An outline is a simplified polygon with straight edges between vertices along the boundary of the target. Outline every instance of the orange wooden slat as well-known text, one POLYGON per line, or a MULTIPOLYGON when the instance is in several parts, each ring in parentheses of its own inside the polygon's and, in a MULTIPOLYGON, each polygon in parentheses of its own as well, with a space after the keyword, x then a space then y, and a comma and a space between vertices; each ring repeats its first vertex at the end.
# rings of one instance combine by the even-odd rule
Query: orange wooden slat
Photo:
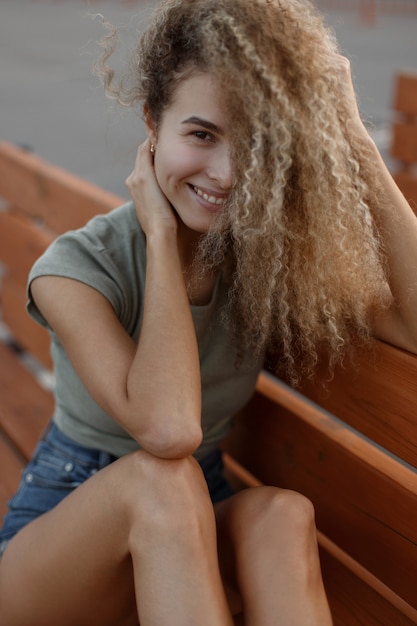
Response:
POLYGON ((48 369, 52 369, 52 362, 50 354, 50 340, 48 331, 33 320, 28 314, 25 308, 26 298, 26 290, 19 284, 14 282, 11 277, 5 276, 2 280, 2 292, 0 292, 2 313, 2 319, 10 331, 13 337, 19 345, 33 355, 48 369))
POLYGON ((34 155, 6 142, 0 142, 0 196, 29 214, 44 221, 53 231, 60 233, 83 226, 90 218, 99 213, 104 213, 122 204, 125 200, 51 164, 34 155))
POLYGON ((30 457, 40 435, 52 415, 53 409, 53 400, 52 395, 38 384, 32 375, 19 360, 15 353, 9 348, 0 342, 0 426, 19 451, 26 459, 30 457))
POLYGON ((26 218, 21 215, 0 211, 0 262, 4 263, 7 267, 7 273, 12 275, 15 280, 18 280, 23 287, 26 285, 28 275, 31 268, 34 263, 54 239, 54 235, 49 231, 39 226, 32 220, 26 218))
POLYGON ((259 387, 264 395, 256 394, 238 420, 228 443, 228 451, 262 482, 297 490, 308 496, 315 503, 318 526, 327 536, 410 604, 417 609, 417 595, 414 582, 417 574, 417 529, 414 521, 417 516, 417 474, 374 447, 354 432, 282 386, 269 377, 261 375, 259 387))
POLYGON ((417 609, 413 607, 373 575, 322 533, 318 531, 317 533, 322 562, 326 562, 326 568, 325 579, 328 590, 332 589, 332 584, 335 576, 334 567, 345 570, 342 575, 346 579, 347 573, 351 580, 350 584, 346 584, 342 590, 338 584, 332 598, 345 596, 345 603, 355 587, 360 584, 361 589, 358 597, 351 602, 347 601, 347 608, 350 607, 351 614, 354 607, 362 604, 361 609, 365 608, 367 613, 371 610, 364 623, 389 624, 404 623, 398 617, 406 618, 406 623, 417 623, 417 609), (378 613, 379 621, 373 621, 378 613), (371 595, 364 603, 365 597, 371 595), (387 621, 389 616, 392 621, 387 621), (349 592, 346 587, 350 587, 349 592))
POLYGON ((335 626, 411 626, 417 623, 416 611, 408 605, 400 601, 398 605, 394 605, 385 597, 359 577, 342 562, 321 547, 320 554, 324 582, 335 626))
POLYGON ((417 164, 417 123, 395 122, 392 126, 392 134, 391 155, 400 161, 405 164, 417 164))
POLYGON ((417 117, 417 69, 416 72, 401 72, 396 75, 394 92, 395 90, 393 106, 395 110, 404 114, 417 117))
MULTIPOLYGON (((376 442, 417 468, 417 356, 376 340, 369 348, 360 352, 352 363, 336 369, 333 381, 326 382, 326 387, 316 381, 305 381, 301 389, 304 394, 363 433, 376 442)), ((326 380, 326 370, 324 366, 321 375, 321 381, 326 380)))

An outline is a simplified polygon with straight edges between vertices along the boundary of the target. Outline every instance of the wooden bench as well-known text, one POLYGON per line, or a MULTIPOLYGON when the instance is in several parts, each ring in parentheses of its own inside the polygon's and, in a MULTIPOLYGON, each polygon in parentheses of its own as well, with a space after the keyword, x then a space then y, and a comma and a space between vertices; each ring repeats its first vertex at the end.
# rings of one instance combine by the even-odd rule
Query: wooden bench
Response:
POLYGON ((6 500, 15 491, 22 465, 30 457, 36 442, 52 413, 53 401, 51 393, 41 382, 52 366, 49 350, 49 334, 28 316, 25 310, 26 295, 25 289, 28 273, 34 262, 58 234, 70 229, 79 227, 96 214, 106 212, 126 201, 43 161, 37 157, 8 143, 0 143, 0 263, 3 267, 0 276, 0 303, 1 319, 6 329, 0 349, 0 514, 4 513, 6 500))
POLYGON ((392 135, 391 154, 397 162, 397 166, 393 176, 405 196, 417 214, 417 70, 411 71, 398 73, 395 78, 393 108, 395 112, 395 119, 392 126, 392 135))
MULTIPOLYGON (((321 385, 305 383, 302 396, 266 372, 261 373, 254 398, 236 418, 235 428, 225 445, 227 470, 237 485, 271 484, 298 490, 311 498, 315 505, 324 577, 336 626, 373 625, 408 626, 417 622, 417 357, 375 341, 375 351, 359 355, 355 366, 338 370, 324 393, 321 385)), ((21 470, 51 414, 53 405, 51 393, 42 386, 38 368, 31 364, 32 357, 47 370, 51 367, 47 332, 32 321, 24 310, 27 272, 34 261, 59 232, 82 225, 90 217, 119 205, 123 200, 75 177, 12 145, 3 142, 0 147, 0 261, 3 265, 0 294, 2 318, 8 333, 0 344, 0 511, 4 513, 6 500, 15 491, 21 470)), ((324 365, 318 377, 326 375, 324 365)))

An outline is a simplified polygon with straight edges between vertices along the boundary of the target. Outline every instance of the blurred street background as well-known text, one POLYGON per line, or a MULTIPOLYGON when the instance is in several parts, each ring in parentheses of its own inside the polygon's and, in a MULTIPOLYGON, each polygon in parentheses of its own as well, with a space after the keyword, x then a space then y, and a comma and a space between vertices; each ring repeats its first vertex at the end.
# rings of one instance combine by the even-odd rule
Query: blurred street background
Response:
MULTIPOLYGON (((140 112, 126 111, 107 99, 99 82, 92 72, 92 66, 100 51, 96 43, 105 32, 101 20, 93 15, 100 14, 120 29, 121 51, 116 58, 116 64, 122 63, 130 47, 156 4, 157 0, 92 0, 88 3, 84 0, 0 0, 0 139, 27 146, 42 157, 120 195, 127 197, 124 181, 132 169, 137 145, 145 137, 140 112)), ((393 166, 389 157, 390 125, 393 119, 392 101, 395 73, 405 69, 417 70, 417 0, 317 0, 318 5, 338 37, 342 52, 350 59, 361 111, 388 164, 393 166)))

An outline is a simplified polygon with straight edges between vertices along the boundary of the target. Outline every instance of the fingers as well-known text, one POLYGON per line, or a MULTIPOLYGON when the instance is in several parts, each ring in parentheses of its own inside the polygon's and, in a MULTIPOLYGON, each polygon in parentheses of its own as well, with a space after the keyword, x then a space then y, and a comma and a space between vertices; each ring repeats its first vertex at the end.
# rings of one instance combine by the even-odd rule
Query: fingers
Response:
POLYGON ((344 110, 349 112, 349 118, 346 123, 350 134, 368 141, 369 135, 362 121, 360 113, 357 99, 353 83, 351 71, 351 65, 349 59, 342 55, 336 53, 335 58, 335 78, 337 91, 339 98, 343 100, 344 106, 344 110))
POLYGON ((150 151, 150 140, 146 139, 138 148, 135 160, 135 165, 133 170, 129 176, 126 179, 125 183, 129 191, 132 193, 136 187, 142 183, 144 178, 151 175, 151 167, 153 170, 153 157, 150 151))
POLYGON ((176 219, 168 201, 158 183, 154 166, 154 160, 151 150, 151 142, 147 138, 138 148, 134 168, 130 175, 126 178, 126 184, 135 205, 137 216, 144 232, 148 235, 155 229, 167 228, 172 229, 177 227, 176 219))

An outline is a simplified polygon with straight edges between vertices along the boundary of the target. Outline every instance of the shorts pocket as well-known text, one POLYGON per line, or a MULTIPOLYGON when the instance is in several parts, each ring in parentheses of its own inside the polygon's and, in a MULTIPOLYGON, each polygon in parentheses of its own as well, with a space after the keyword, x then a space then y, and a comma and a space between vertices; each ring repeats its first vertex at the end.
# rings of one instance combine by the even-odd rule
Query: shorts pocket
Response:
POLYGON ((56 488, 60 490, 62 486, 67 487, 77 487, 91 475, 91 465, 85 465, 43 442, 42 442, 37 453, 24 472, 24 476, 26 483, 33 484, 39 487, 46 487, 50 489, 56 488))
POLYGON ((70 487, 74 488, 78 486, 89 477, 92 472, 92 468, 90 464, 83 464, 69 454, 63 452, 46 442, 42 441, 39 445, 34 457, 25 470, 23 476, 26 483, 47 488, 66 488, 70 487))
POLYGON ((91 464, 82 462, 45 441, 40 441, 33 457, 23 472, 20 486, 17 492, 9 502, 9 511, 35 511, 39 514, 50 510, 72 491, 90 477, 97 469, 91 464))

